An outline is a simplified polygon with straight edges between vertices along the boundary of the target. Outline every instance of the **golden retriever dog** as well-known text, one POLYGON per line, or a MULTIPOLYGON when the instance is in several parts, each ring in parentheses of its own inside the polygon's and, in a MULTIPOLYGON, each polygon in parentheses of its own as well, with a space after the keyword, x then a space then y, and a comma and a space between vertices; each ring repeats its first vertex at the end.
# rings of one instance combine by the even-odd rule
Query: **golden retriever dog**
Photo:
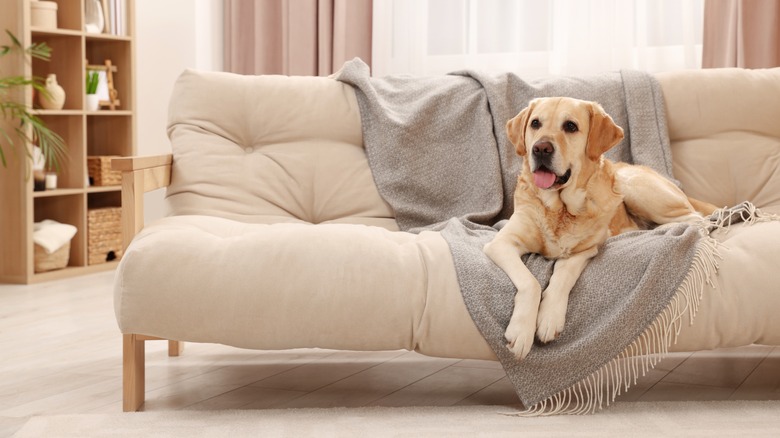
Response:
POLYGON ((508 137, 519 155, 524 158, 514 195, 514 212, 508 222, 484 248, 486 255, 506 273, 517 289, 514 301, 514 309, 505 333, 509 348, 519 360, 525 358, 532 346, 535 334, 542 343, 555 340, 563 330, 570 291, 589 261, 608 237, 627 231, 674 222, 692 222, 715 210, 715 206, 688 198, 676 185, 647 167, 612 162, 601 155, 623 139, 623 131, 597 103, 567 98, 536 98, 506 125, 508 137), (547 258, 556 260, 548 287, 542 293, 540 285, 519 257, 528 253, 537 253, 547 258))

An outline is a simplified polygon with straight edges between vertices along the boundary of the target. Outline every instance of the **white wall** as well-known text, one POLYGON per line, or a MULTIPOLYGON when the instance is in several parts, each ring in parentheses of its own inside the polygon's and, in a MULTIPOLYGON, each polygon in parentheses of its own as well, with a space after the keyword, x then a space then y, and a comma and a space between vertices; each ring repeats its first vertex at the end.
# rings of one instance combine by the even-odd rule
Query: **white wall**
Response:
MULTIPOLYGON (((166 132, 168 103, 175 80, 185 68, 221 71, 223 56, 223 0, 136 0, 136 83, 137 113, 137 155, 157 155, 171 152, 166 132)), ((145 219, 147 223, 164 215, 163 189, 145 195, 145 219)))

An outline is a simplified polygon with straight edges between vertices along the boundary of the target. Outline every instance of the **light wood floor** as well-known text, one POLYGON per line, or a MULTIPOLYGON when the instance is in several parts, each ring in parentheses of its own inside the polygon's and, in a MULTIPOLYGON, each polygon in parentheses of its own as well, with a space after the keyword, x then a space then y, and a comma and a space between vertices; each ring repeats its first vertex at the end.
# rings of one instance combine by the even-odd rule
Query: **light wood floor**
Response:
MULTIPOLYGON (((405 351, 371 352, 342 352, 325 350, 253 351, 217 345, 188 343, 181 358, 168 358, 165 342, 147 342, 146 397, 145 411, 175 410, 256 409, 293 407, 454 405, 473 404, 517 404, 517 399, 500 366, 496 362, 431 358, 405 351)), ((73 413, 121 413, 121 337, 114 319, 112 295, 113 271, 31 286, 0 285, 0 436, 10 436, 32 416, 73 413)), ((637 383, 621 400, 675 400, 780 399, 780 347, 752 346, 745 348, 671 355, 637 383)))

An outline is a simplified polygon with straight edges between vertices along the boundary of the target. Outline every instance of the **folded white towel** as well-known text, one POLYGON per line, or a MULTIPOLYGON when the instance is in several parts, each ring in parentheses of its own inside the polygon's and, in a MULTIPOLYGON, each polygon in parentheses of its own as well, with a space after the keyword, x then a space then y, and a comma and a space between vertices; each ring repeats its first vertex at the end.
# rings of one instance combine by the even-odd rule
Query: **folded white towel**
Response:
POLYGON ((48 254, 55 252, 71 240, 77 231, 76 227, 72 225, 59 223, 52 220, 42 220, 44 221, 34 223, 33 241, 45 249, 48 254))

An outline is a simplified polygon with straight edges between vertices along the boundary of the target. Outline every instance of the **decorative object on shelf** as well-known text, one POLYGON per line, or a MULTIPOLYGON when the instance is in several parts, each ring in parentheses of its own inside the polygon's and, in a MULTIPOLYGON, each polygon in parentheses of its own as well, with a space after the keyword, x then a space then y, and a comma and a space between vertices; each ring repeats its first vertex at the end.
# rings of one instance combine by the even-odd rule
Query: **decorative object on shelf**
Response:
POLYGON ((121 227, 121 207, 103 207, 103 208, 88 209, 87 233, 88 261, 89 265, 104 263, 121 258, 123 251, 123 247, 121 227))
POLYGON ((46 190, 45 179, 46 173, 41 170, 34 170, 33 173, 33 191, 42 191, 46 190))
POLYGON ((30 2, 31 12, 31 26, 39 28, 52 29, 57 29, 57 16, 58 4, 53 1, 44 1, 34 0, 30 2))
POLYGON ((33 145, 33 177, 34 181, 33 190, 36 191, 53 190, 57 188, 58 184, 58 176, 56 172, 48 171, 50 172, 45 171, 45 162, 40 147, 33 145))
POLYGON ((57 189, 58 180, 58 176, 56 172, 47 172, 45 175, 45 189, 48 190, 52 190, 57 189))
POLYGON ((116 171, 111 168, 111 160, 118 156, 88 156, 87 159, 88 172, 90 185, 99 186, 105 186, 120 185, 122 181, 121 171, 116 171))
POLYGON ((33 229, 34 255, 34 268, 35 272, 43 272, 51 270, 64 268, 68 263, 70 251, 70 242, 77 232, 77 228, 73 225, 60 223, 52 220, 45 220, 35 223, 33 229))
POLYGON ((40 147, 33 145, 32 160, 33 178, 34 182, 33 189, 35 191, 44 191, 46 188, 45 179, 46 175, 45 170, 45 161, 40 147))
POLYGON ((100 104, 99 106, 100 99, 97 93, 99 82, 99 72, 92 70, 87 70, 86 79, 86 111, 95 111, 100 109, 100 104))
MULTIPOLYGON (((16 90, 25 89, 30 85, 39 95, 48 95, 47 91, 40 79, 16 75, 12 76, 0 77, 0 117, 18 120, 18 128, 9 133, 0 126, 0 157, 3 167, 7 167, 6 153, 10 148, 17 157, 22 156, 31 164, 34 158, 27 144, 35 144, 39 146, 45 162, 45 167, 58 170, 60 161, 67 157, 67 149, 61 136, 47 127, 45 123, 37 116, 30 111, 33 110, 23 102, 19 102, 13 97, 19 94, 16 90)), ((44 42, 34 43, 25 48, 20 42, 10 31, 6 31, 11 41, 10 45, 0 46, 0 59, 4 56, 27 56, 46 61, 50 59, 52 49, 44 42)))
POLYGON ((57 82, 56 74, 51 73, 47 75, 45 82, 45 88, 47 93, 43 94, 39 94, 39 102, 42 108, 52 110, 61 110, 64 106, 66 95, 65 91, 57 82))
POLYGON ((114 65, 110 59, 106 59, 103 65, 91 65, 87 63, 86 68, 89 71, 97 71, 99 78, 96 93, 99 97, 99 106, 108 106, 112 111, 122 104, 118 98, 118 92, 114 87, 113 74, 117 72, 118 68, 114 65))
POLYGON ((101 4, 101 0, 85 0, 85 31, 88 33, 102 33, 105 26, 105 16, 101 4))
POLYGON ((37 273, 65 268, 68 264, 70 252, 70 241, 69 241, 56 251, 50 254, 45 251, 44 248, 37 244, 34 245, 34 272, 37 273))

